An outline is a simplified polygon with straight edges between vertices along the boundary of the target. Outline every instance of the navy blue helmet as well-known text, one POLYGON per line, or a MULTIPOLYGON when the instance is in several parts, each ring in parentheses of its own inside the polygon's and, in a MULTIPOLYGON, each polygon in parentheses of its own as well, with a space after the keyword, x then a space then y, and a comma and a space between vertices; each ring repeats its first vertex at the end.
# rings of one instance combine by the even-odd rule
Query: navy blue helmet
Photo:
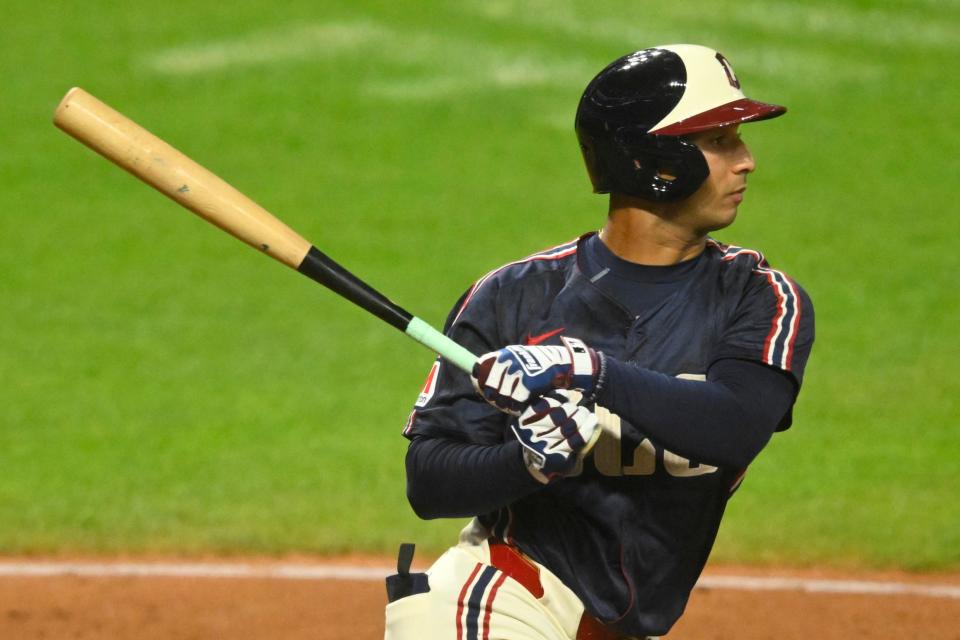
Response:
POLYGON ((623 56, 606 67, 586 87, 577 110, 575 128, 595 193, 619 192, 656 202, 678 201, 692 195, 710 174, 703 153, 684 136, 712 128, 777 117, 787 111, 784 106, 762 103, 746 98, 729 62, 718 51, 698 45, 681 44, 654 47, 623 56))

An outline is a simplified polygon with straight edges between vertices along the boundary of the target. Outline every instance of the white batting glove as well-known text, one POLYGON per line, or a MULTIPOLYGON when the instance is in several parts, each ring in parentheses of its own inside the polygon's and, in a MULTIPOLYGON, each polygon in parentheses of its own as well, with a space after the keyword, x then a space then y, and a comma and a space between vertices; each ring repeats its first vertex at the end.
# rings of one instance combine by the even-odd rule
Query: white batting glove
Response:
POLYGON ((561 337, 562 346, 535 346, 513 345, 480 356, 474 365, 471 377, 475 389, 489 402, 501 410, 514 415, 519 415, 530 401, 555 389, 568 389, 580 391, 587 397, 595 391, 603 363, 603 355, 586 346, 580 339, 561 337))
POLYGON ((596 415, 590 409, 570 401, 569 394, 562 391, 555 391, 535 401, 518 417, 511 419, 510 426, 523 448, 525 462, 530 473, 541 483, 546 484, 573 471, 580 457, 587 454, 601 434, 596 415))

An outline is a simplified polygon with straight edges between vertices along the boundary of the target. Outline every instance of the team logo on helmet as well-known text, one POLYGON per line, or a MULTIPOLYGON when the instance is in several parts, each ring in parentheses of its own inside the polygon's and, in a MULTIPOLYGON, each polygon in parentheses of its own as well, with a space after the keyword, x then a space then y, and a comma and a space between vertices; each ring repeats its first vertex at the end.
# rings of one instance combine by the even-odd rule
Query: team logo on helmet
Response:
POLYGON ((740 83, 735 74, 732 67, 722 53, 718 52, 716 54, 716 58, 720 63, 726 73, 729 82, 731 86, 737 89, 741 88, 740 83))

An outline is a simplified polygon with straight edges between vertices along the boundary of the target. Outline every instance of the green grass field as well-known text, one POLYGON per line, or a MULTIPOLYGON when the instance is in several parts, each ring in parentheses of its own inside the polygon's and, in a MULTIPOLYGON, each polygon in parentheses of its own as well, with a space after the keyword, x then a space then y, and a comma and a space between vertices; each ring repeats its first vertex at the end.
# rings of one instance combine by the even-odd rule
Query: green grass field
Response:
POLYGON ((960 6, 955 0, 627 3, 604 0, 505 0, 398 3, 372 0, 273 3, 109 2, 42 4, 15 0, 4 7, 0 144, 0 308, 2 403, 0 418, 0 554, 381 552, 412 539, 435 551, 452 542, 461 522, 419 522, 405 503, 401 428, 433 356, 342 300, 218 232, 63 135, 50 122, 53 109, 68 87, 82 85, 224 177, 408 309, 438 326, 461 291, 487 269, 601 226, 606 201, 590 193, 571 127, 576 101, 589 78, 612 58, 643 46, 680 41, 703 42, 726 52, 750 95, 790 106, 787 117, 743 129, 760 165, 737 223, 718 237, 760 250, 805 286, 817 304, 818 338, 792 430, 775 438, 730 506, 713 558, 723 561, 944 568, 960 566, 960 386, 953 372, 960 355, 957 251, 960 88, 955 78, 960 6))

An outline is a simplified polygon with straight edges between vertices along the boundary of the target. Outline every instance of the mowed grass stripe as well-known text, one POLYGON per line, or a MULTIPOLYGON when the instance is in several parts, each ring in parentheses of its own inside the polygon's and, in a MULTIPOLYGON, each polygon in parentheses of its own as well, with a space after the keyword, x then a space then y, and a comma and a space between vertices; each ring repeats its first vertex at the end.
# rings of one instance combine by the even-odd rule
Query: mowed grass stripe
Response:
MULTIPOLYGON (((880 80, 887 76, 887 68, 879 62, 863 58, 852 58, 845 53, 824 48, 821 38, 816 35, 805 44, 795 37, 778 42, 776 46, 757 46, 749 43, 731 41, 726 49, 740 76, 771 83, 781 84, 785 76, 790 76, 790 85, 816 89, 845 83, 880 80)), ((470 5, 467 10, 503 25, 517 23, 549 33, 560 33, 578 41, 586 37, 607 42, 623 42, 620 54, 642 47, 690 39, 679 25, 688 24, 701 15, 679 4, 665 14, 653 15, 640 26, 632 22, 603 17, 585 22, 582 17, 573 11, 570 4, 561 4, 546 12, 539 12, 523 4, 502 3, 491 6, 484 4, 470 5)), ((766 29, 772 24, 752 13, 744 13, 744 23, 722 12, 718 12, 715 18, 737 25, 758 22, 766 29)), ((699 40, 724 48, 728 38, 712 26, 699 40)), ((556 44, 558 49, 570 50, 568 41, 556 44)), ((769 8, 776 10, 779 5, 771 4, 769 8)))
POLYGON ((144 55, 142 66, 162 75, 186 76, 273 65, 299 63, 320 57, 367 57, 385 68, 403 68, 375 81, 362 81, 358 91, 369 96, 403 100, 459 99, 468 94, 499 88, 508 89, 549 86, 563 87, 587 77, 591 69, 589 60, 583 56, 558 55, 554 51, 528 45, 514 47, 490 43, 469 35, 440 34, 419 30, 400 30, 367 20, 352 22, 319 23, 250 33, 233 39, 168 48, 144 55))
POLYGON ((745 2, 725 0, 714 2, 707 13, 699 3, 677 3, 662 11, 650 12, 641 23, 603 16, 616 14, 615 10, 604 12, 602 2, 590 12, 584 12, 582 3, 565 0, 552 0, 548 3, 517 0, 498 0, 484 3, 464 2, 460 5, 464 11, 503 23, 516 22, 549 30, 559 30, 580 38, 625 39, 631 42, 667 43, 664 39, 676 35, 679 41, 685 41, 684 32, 703 23, 714 25, 716 35, 721 38, 731 26, 752 28, 762 32, 787 36, 788 41, 806 38, 825 45, 845 43, 908 47, 920 49, 952 49, 960 36, 960 24, 943 20, 940 14, 949 4, 932 1, 927 12, 873 6, 868 8, 837 4, 819 5, 815 3, 782 1, 766 2, 759 1, 745 2))
POLYGON ((143 62, 146 67, 161 74, 184 75, 211 73, 229 69, 311 59, 317 56, 354 55, 357 49, 383 40, 390 33, 384 26, 368 21, 310 24, 250 33, 232 39, 167 48, 144 56, 143 62))

